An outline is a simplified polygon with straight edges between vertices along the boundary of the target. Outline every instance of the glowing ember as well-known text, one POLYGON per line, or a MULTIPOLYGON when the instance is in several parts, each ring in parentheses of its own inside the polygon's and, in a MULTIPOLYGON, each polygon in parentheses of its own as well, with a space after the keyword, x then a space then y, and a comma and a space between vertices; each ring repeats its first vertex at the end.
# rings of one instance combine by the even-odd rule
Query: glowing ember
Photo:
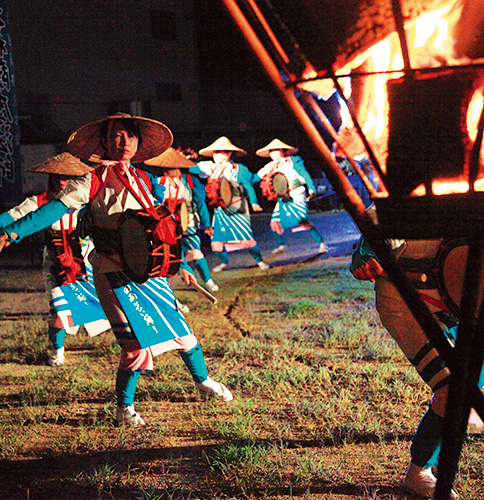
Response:
MULTIPOLYGON (((359 95, 351 96, 358 106, 357 117, 368 140, 384 172, 386 172, 386 166, 388 135, 388 102, 386 86, 389 78, 400 78, 405 70, 404 65, 397 33, 393 33, 360 55, 338 72, 338 74, 351 74, 351 70, 369 73, 395 71, 394 73, 377 74, 359 78, 355 91, 359 95), (360 83, 364 78, 364 84, 360 83)), ((454 54, 454 41, 451 36, 462 12, 462 2, 453 0, 441 8, 425 14, 414 20, 405 24, 406 38, 412 70, 453 65, 465 64, 470 61, 466 58, 457 58, 454 54)), ((469 184, 466 171, 462 171, 463 175, 458 178, 432 180, 431 189, 433 195, 469 192, 469 184)), ((484 106, 484 95, 482 89, 475 92, 468 109, 466 123, 470 141, 474 142, 477 136, 478 121, 484 106)), ((428 186, 421 184, 411 192, 411 197, 428 196, 428 186)), ((484 176, 481 172, 473 187, 475 191, 484 191, 484 176)), ((352 83, 350 78, 344 78, 345 95, 348 99, 352 92, 352 83)), ((484 156, 484 145, 480 156, 484 156)))
POLYGON ((484 96, 481 90, 475 92, 468 109, 467 116, 467 130, 470 138, 473 143, 476 139, 477 135, 477 129, 478 123, 484 104, 484 96))
MULTIPOLYGON (((461 2, 453 0, 444 7, 425 14, 416 19, 405 24, 406 35, 412 69, 426 68, 468 62, 457 60, 453 55, 453 45, 449 34, 458 20, 462 9, 461 2)), ((401 77, 403 73, 395 73, 366 76, 363 90, 358 89, 359 95, 353 98, 358 104, 358 120, 384 171, 386 163, 387 150, 388 106, 386 91, 386 84, 388 79, 401 77)), ((339 71, 337 75, 350 74, 354 70, 369 72, 393 71, 404 70, 404 65, 397 34, 393 33, 361 54, 339 71)), ((351 82, 349 78, 344 80, 345 97, 349 98, 351 94, 351 82)))

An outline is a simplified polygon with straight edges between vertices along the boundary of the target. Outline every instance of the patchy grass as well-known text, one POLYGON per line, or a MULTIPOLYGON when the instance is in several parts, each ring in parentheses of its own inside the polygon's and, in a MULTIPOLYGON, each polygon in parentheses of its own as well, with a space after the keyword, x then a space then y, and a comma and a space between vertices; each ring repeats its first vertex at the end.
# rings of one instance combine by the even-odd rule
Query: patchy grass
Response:
MULTIPOLYGON (((374 308, 372 285, 355 281, 348 272, 346 259, 323 259, 313 262, 274 268, 265 273, 253 269, 235 270, 216 276, 222 286, 217 307, 191 290, 177 290, 178 297, 191 308, 187 319, 200 340, 211 375, 227 384, 234 392, 235 401, 224 405, 198 394, 178 354, 171 352, 157 357, 152 377, 141 377, 138 387, 136 407, 148 424, 145 428, 120 428, 115 425, 114 380, 120 351, 111 332, 90 340, 83 332, 66 338, 66 366, 54 369, 47 366, 48 341, 45 321, 47 309, 40 270, 5 271, 0 278, 0 386, 0 475, 3 499, 221 499, 244 498, 343 500, 370 499, 389 500, 406 498, 400 486, 409 455, 410 439, 432 395, 379 324, 374 308)), ((484 498, 482 466, 483 441, 479 436, 470 439, 463 452, 456 486, 464 499, 484 498)))

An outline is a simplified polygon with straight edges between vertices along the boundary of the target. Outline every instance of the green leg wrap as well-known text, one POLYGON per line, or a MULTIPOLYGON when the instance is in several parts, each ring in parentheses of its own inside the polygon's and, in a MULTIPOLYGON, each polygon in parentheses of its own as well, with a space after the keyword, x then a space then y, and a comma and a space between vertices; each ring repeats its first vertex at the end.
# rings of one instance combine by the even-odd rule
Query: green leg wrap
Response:
POLYGON ((436 415, 430 407, 421 420, 415 434, 412 439, 412 444, 410 450, 413 463, 425 469, 437 464, 441 447, 443 423, 443 417, 436 415))
POLYGON ((315 241, 320 244, 321 243, 323 242, 323 239, 315 227, 314 229, 314 227, 309 230, 309 234, 312 238, 315 241))
POLYGON ((263 260, 260 249, 258 244, 256 244, 256 245, 248 250, 250 254, 254 258, 257 263, 262 262, 263 260))
POLYGON ((285 245, 285 240, 284 236, 277 233, 273 231, 272 232, 272 233, 274 236, 279 247, 280 246, 285 245))
POLYGON ((205 381, 208 377, 208 372, 203 354, 199 342, 195 347, 190 350, 186 352, 179 351, 179 352, 193 379, 196 383, 201 383, 205 381))
POLYGON ((49 339, 52 344, 53 349, 59 349, 63 347, 64 347, 65 337, 66 333, 65 329, 60 329, 53 327, 49 326, 48 331, 48 333, 49 339))
POLYGON ((225 250, 220 252, 217 251, 213 253, 219 258, 220 262, 224 264, 228 264, 229 262, 228 254, 225 250))
POLYGON ((117 402, 118 406, 123 407, 129 406, 133 405, 135 393, 138 381, 140 375, 140 371, 135 371, 118 369, 117 373, 116 384, 116 388, 117 402))
POLYGON ((204 257, 199 259, 194 262, 194 265, 196 269, 200 275, 203 281, 206 282, 211 279, 211 276, 209 267, 207 262, 205 258, 204 257))

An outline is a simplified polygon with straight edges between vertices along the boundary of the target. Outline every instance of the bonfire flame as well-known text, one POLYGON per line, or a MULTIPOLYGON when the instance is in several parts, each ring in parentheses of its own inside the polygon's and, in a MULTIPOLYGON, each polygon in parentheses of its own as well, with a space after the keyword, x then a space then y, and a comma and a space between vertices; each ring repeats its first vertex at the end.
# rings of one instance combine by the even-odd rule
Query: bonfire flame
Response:
MULTIPOLYGON (((454 56, 455 41, 451 37, 462 11, 462 1, 453 0, 441 8, 425 14, 416 19, 405 24, 406 39, 409 52, 411 68, 405 68, 397 33, 393 33, 368 49, 342 68, 337 74, 351 76, 352 70, 367 73, 381 73, 359 78, 356 86, 349 77, 341 80, 346 99, 352 98, 357 108, 357 118, 361 124, 362 129, 378 160, 385 174, 386 168, 388 133, 388 103, 386 87, 388 79, 402 77, 406 70, 412 70, 469 64, 468 58, 454 56)), ((477 125, 484 106, 484 96, 481 89, 474 94, 467 111, 467 131, 471 144, 475 141, 477 134, 477 125)), ((432 194, 437 195, 452 193, 464 193, 469 191, 469 182, 464 172, 462 177, 450 179, 435 179, 432 183, 432 194)), ((479 172, 473 187, 474 191, 484 191, 484 172, 479 172)), ((422 184, 413 190, 411 196, 423 196, 428 195, 426 187, 422 184)), ((344 116, 343 124, 348 124, 348 117, 344 116)))

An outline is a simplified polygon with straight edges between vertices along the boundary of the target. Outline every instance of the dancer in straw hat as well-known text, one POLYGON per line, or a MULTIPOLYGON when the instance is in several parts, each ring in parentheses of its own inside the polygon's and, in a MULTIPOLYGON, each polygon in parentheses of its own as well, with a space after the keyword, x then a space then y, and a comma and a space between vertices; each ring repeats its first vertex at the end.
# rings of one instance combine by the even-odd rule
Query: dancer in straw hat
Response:
POLYGON ((285 252, 286 248, 284 233, 285 229, 290 229, 294 232, 307 230, 312 238, 318 245, 318 250, 321 255, 327 253, 327 247, 322 237, 317 230, 308 220, 308 208, 305 190, 306 185, 310 196, 314 195, 316 190, 313 182, 304 165, 302 158, 296 155, 298 149, 276 138, 264 147, 256 151, 256 155, 264 158, 268 158, 272 160, 254 175, 254 182, 260 182, 262 194, 269 200, 278 199, 271 218, 270 226, 278 244, 277 248, 273 250, 273 254, 285 252), (273 184, 276 178, 275 174, 282 175, 282 188, 275 192, 273 184))
MULTIPOLYGON (((81 210, 74 210, 67 213, 59 220, 53 223, 49 230, 45 232, 45 246, 43 250, 43 261, 42 265, 47 294, 49 298, 48 336, 52 346, 52 351, 47 362, 52 366, 62 366, 65 361, 65 334, 76 334, 82 324, 90 337, 94 336, 110 328, 95 291, 92 276, 92 267, 88 258, 94 249, 92 241, 87 237, 80 238, 77 228, 81 210)), ((28 197, 19 205, 0 215, 0 229, 27 215, 54 198, 56 194, 66 187, 69 180, 85 174, 92 169, 69 153, 63 153, 33 167, 29 171, 48 174, 48 190, 41 194, 28 197)))
POLYGON ((185 214, 186 219, 181 241, 184 255, 188 263, 192 262, 204 282, 207 289, 211 292, 216 292, 220 288, 213 282, 208 264, 201 250, 201 241, 199 233, 200 223, 204 225, 204 232, 209 236, 213 236, 213 229, 211 225, 209 212, 205 201, 206 195, 204 186, 197 177, 189 174, 187 170, 197 164, 170 146, 167 151, 156 157, 145 162, 147 166, 161 167, 161 174, 158 178, 158 182, 166 188, 164 203, 172 213, 178 210, 185 214))
MULTIPOLYGON (((121 347, 121 356, 116 378, 117 418, 119 424, 145 425, 133 404, 140 371, 153 370, 153 356, 169 350, 178 350, 199 389, 212 394, 222 401, 230 401, 233 397, 229 389, 209 377, 200 345, 177 307, 174 295, 165 276, 151 277, 142 282, 133 281, 127 259, 121 259, 122 242, 119 237, 123 219, 133 210, 153 219, 156 225, 154 232, 160 233, 156 207, 157 199, 162 202, 165 188, 157 183, 154 176, 133 166, 132 161, 143 162, 164 152, 172 143, 172 132, 162 123, 142 117, 121 114, 107 117, 85 125, 73 133, 68 142, 68 148, 82 159, 100 161, 100 166, 83 176, 70 181, 66 188, 54 199, 33 213, 32 223, 18 221, 4 228, 5 233, 0 236, 0 250, 12 240, 17 240, 48 225, 62 216, 71 208, 76 209, 88 206, 91 212, 91 230, 96 246, 96 254, 92 261, 95 287, 100 301, 121 347)), ((183 281, 188 285, 197 282, 185 260, 181 265, 180 271, 183 281)), ((167 224, 173 219, 168 216, 167 224)))
POLYGON ((229 267, 228 252, 247 249, 255 260, 260 269, 265 270, 269 269, 269 265, 264 262, 258 245, 253 236, 250 219, 250 215, 247 196, 253 210, 258 212, 263 210, 258 204, 252 180, 252 175, 246 166, 231 159, 233 155, 239 157, 246 155, 246 151, 235 146, 227 137, 222 136, 210 145, 200 150, 199 155, 210 157, 213 160, 199 162, 196 167, 191 167, 190 171, 208 179, 206 187, 207 196, 210 204, 214 207, 213 226, 214 231, 211 240, 212 249, 221 263, 214 268, 212 272, 220 272, 229 267), (223 185, 227 186, 229 191, 228 196, 221 191, 223 185))

